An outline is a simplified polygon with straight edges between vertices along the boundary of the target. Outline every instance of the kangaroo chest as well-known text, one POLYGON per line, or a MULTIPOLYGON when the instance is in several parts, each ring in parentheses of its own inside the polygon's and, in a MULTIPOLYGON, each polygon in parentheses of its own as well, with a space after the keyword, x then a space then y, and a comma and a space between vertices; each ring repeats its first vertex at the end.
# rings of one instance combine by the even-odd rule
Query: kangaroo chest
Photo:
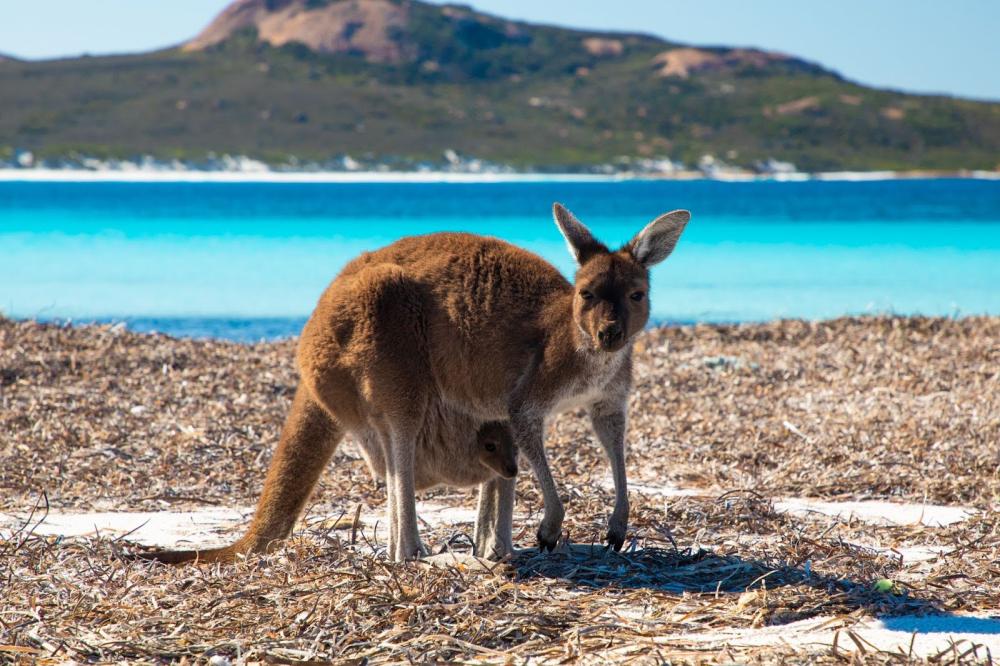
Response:
POLYGON ((588 406, 611 397, 623 395, 627 390, 627 375, 624 380, 625 385, 620 385, 623 381, 621 371, 628 358, 628 352, 624 350, 614 353, 582 353, 577 371, 560 387, 551 403, 549 414, 554 415, 570 410, 588 406))

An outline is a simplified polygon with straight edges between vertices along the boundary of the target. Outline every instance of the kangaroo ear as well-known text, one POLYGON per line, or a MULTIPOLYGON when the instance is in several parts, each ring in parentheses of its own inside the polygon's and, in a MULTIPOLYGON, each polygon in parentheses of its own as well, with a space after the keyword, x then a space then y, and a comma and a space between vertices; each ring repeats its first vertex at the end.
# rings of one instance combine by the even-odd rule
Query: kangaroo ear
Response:
POLYGON ((580 266, 595 254, 608 252, 608 248, 594 238, 590 231, 569 211, 559 203, 553 203, 553 213, 555 222, 563 236, 571 253, 580 266))
POLYGON ((648 268, 666 259, 672 252, 690 217, 689 210, 676 210, 661 215, 642 229, 625 247, 639 263, 648 268))

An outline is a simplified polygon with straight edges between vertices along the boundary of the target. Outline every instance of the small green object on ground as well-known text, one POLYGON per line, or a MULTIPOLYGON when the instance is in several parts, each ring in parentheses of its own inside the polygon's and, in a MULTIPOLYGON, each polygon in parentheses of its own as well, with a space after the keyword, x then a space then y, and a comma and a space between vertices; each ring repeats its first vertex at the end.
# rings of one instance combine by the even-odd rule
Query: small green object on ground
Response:
POLYGON ((895 584, 892 580, 883 578, 878 580, 873 586, 874 590, 878 592, 885 593, 893 592, 895 588, 895 584))

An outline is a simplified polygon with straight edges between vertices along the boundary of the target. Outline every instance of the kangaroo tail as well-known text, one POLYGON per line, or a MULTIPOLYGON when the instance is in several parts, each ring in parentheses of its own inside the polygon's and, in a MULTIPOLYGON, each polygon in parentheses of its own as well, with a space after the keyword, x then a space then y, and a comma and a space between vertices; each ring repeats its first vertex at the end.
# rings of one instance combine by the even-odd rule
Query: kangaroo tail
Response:
POLYGON ((172 564, 195 563, 231 562, 240 554, 268 551, 290 534, 320 476, 344 436, 343 430, 310 394, 306 387, 300 383, 282 431, 280 440, 270 465, 262 493, 249 529, 241 539, 228 547, 200 550, 153 551, 137 554, 138 559, 157 561, 172 564))
POLYGON ((155 561, 175 565, 189 563, 197 564, 201 563, 232 562, 240 551, 235 545, 225 547, 201 550, 177 550, 142 552, 134 555, 137 560, 155 561))

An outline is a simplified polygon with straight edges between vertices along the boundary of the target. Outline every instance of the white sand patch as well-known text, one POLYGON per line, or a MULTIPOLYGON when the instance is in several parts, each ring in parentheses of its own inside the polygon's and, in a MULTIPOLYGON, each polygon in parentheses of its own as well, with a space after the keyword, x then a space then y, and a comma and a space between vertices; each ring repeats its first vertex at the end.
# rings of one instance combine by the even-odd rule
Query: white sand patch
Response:
MULTIPOLYGON (((708 644, 718 647, 752 647, 786 645, 800 649, 827 651, 835 644, 841 652, 856 652, 860 650, 851 633, 868 652, 878 650, 900 654, 911 654, 916 657, 927 658, 943 653, 952 656, 959 655, 973 648, 980 659, 985 659, 987 654, 1000 655, 1000 619, 984 614, 969 615, 911 616, 864 620, 848 627, 840 618, 822 617, 771 627, 663 635, 654 639, 657 644, 688 643, 708 644), (954 645, 958 652, 951 652, 954 645)), ((966 656, 971 659, 973 652, 966 656)))
MULTIPOLYGON (((988 652, 1000 656, 1000 617, 983 613, 970 615, 914 616, 863 620, 847 626, 842 618, 823 617, 772 627, 664 634, 650 639, 661 646, 697 644, 717 648, 728 646, 739 648, 788 645, 799 650, 828 651, 836 644, 838 650, 847 653, 859 651, 858 642, 869 652, 876 650, 907 654, 925 658, 944 653, 953 657, 974 649, 977 657, 984 658, 988 652)), ((252 507, 226 508, 213 507, 194 511, 50 513, 42 520, 38 515, 31 524, 35 534, 73 536, 127 536, 128 541, 164 547, 218 546, 227 543, 244 527, 252 513, 252 507)), ((466 528, 475 521, 475 509, 447 506, 431 502, 418 502, 418 512, 423 522, 422 527, 448 525, 466 528)), ((948 553, 947 546, 919 546, 883 551, 900 553, 905 563, 917 563, 948 553)), ((433 557, 429 563, 470 569, 484 566, 469 555, 449 555, 433 557)), ((656 620, 647 619, 649 608, 617 605, 614 611, 620 620, 656 624, 656 620)), ((28 515, 0 514, 0 536, 6 537, 23 526, 28 515)), ((359 521, 367 528, 377 525, 380 540, 384 543, 384 517, 381 511, 363 510, 359 521)), ((308 522, 353 517, 353 512, 340 511, 311 516, 308 522)))
POLYGON ((610 182, 629 179, 627 175, 599 174, 475 173, 447 172, 391 172, 369 171, 345 172, 218 171, 178 170, 98 170, 37 168, 33 169, 0 169, 0 181, 37 182, 173 182, 196 183, 478 183, 557 182, 610 182))
MULTIPOLYGON (((704 490, 680 488, 672 485, 655 486, 638 483, 628 483, 629 490, 644 494, 667 497, 682 497, 703 496, 707 494, 704 490)), ((605 488, 609 490, 614 490, 613 482, 609 479, 604 484, 605 488)))
POLYGON ((907 567, 933 561, 954 551, 954 546, 932 545, 926 546, 905 546, 893 548, 889 548, 876 546, 871 548, 886 556, 900 558, 902 566, 907 567))
POLYGON ((430 526, 473 524, 476 519, 476 510, 469 508, 438 505, 430 502, 417 502, 417 508, 418 520, 430 526))
MULTIPOLYGON (((922 525, 932 527, 942 527, 964 521, 978 512, 969 507, 875 501, 825 501, 806 498, 786 497, 775 500, 773 505, 776 511, 800 516, 821 515, 836 518, 844 521, 855 520, 877 525, 922 525)), ((652 496, 669 497, 702 496, 713 496, 713 491, 679 488, 672 485, 639 484, 629 484, 630 491, 652 496)), ((603 484, 606 489, 614 489, 609 479, 603 484)))
POLYGON ((976 513, 975 509, 966 507, 919 504, 907 504, 878 501, 858 501, 834 502, 800 498, 784 498, 773 503, 776 511, 798 515, 819 514, 836 518, 844 521, 855 520, 878 525, 922 525, 932 527, 941 527, 965 521, 976 513))
POLYGON ((893 180, 898 178, 898 172, 886 170, 884 171, 875 171, 859 172, 851 171, 821 172, 814 175, 817 180, 830 181, 863 182, 870 181, 893 180))
MULTIPOLYGON (((254 507, 209 508, 190 511, 138 512, 88 512, 84 513, 52 512, 45 516, 36 515, 29 526, 34 534, 70 537, 85 536, 126 537, 127 541, 144 545, 171 548, 215 547, 230 543, 250 521, 254 507)), ((467 527, 475 522, 476 511, 470 508, 452 507, 429 502, 417 502, 418 519, 422 529, 444 526, 467 527)), ((375 529, 378 538, 384 542, 387 534, 384 512, 367 510, 359 516, 359 524, 367 530, 375 529)), ((0 537, 4 537, 21 528, 28 519, 28 514, 16 515, 0 513, 0 537)), ((306 523, 314 525, 329 521, 353 521, 353 510, 309 515, 306 523)))
MULTIPOLYGON (((214 546, 224 545, 231 539, 231 534, 237 527, 246 522, 253 511, 252 507, 236 508, 214 508, 183 512, 107 512, 69 513, 51 512, 43 518, 36 514, 30 525, 34 534, 64 536, 100 536, 119 537, 126 535, 128 541, 145 545, 158 545, 171 547, 214 546)), ((0 513, 0 534, 7 534, 21 527, 27 519, 26 515, 18 516, 0 513)))

